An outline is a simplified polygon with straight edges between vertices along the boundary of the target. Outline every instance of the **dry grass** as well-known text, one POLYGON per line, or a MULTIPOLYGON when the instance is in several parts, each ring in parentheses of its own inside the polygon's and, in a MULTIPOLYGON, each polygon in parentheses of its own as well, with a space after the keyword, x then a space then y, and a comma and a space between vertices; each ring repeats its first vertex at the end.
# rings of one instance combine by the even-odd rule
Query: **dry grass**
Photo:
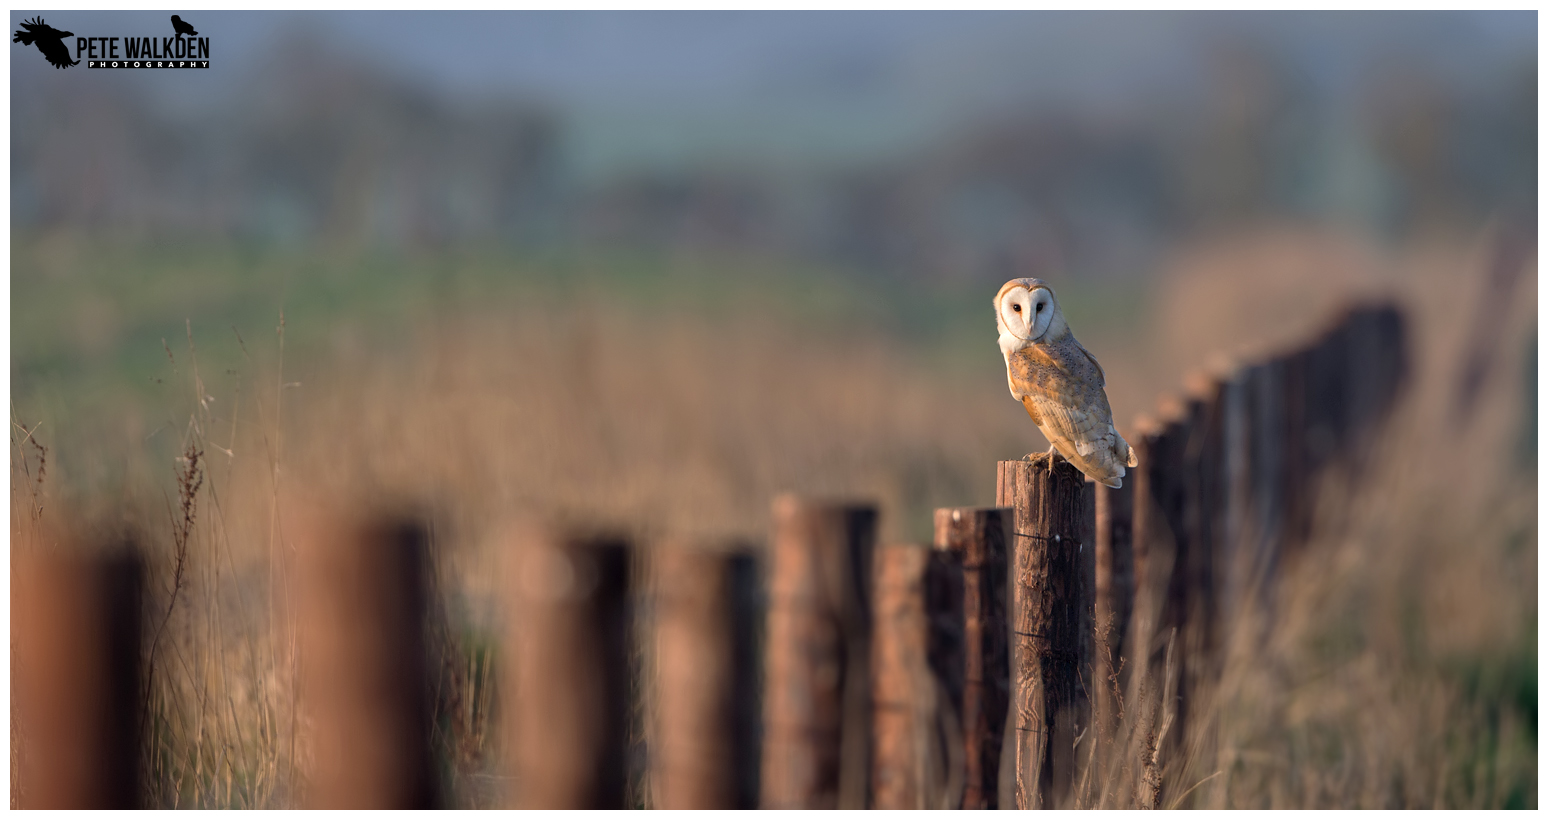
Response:
MULTIPOLYGON (((987 502, 993 492, 993 461, 1035 450, 1041 442, 997 378, 927 366, 882 333, 810 333, 772 318, 678 314, 651 319, 612 299, 585 299, 567 311, 508 305, 403 327, 390 354, 345 324, 324 357, 284 361, 280 344, 245 342, 254 359, 219 392, 199 377, 193 337, 172 356, 182 399, 183 478, 170 487, 165 467, 133 462, 117 498, 98 501, 142 533, 159 586, 150 597, 166 627, 155 651, 146 778, 155 806, 290 806, 306 774, 306 723, 294 707, 294 640, 288 628, 286 493, 348 491, 365 499, 419 498, 431 510, 446 617, 440 620, 437 738, 457 805, 488 805, 500 795, 490 655, 498 640, 491 578, 498 534, 509 518, 535 512, 623 524, 642 538, 763 539, 769 497, 780 491, 877 498, 883 507, 884 539, 927 540, 933 507, 987 502)), ((1273 233, 1204 246, 1180 256, 1158 289, 1149 326, 1122 342, 1081 334, 1104 361, 1119 422, 1151 407, 1154 395, 1213 353, 1296 338, 1350 292, 1388 291, 1410 305, 1418 370, 1374 475, 1351 492, 1330 484, 1319 537, 1279 581, 1271 623, 1239 622, 1205 714, 1162 766, 1195 789, 1158 795, 1170 805, 1264 807, 1536 805, 1535 670, 1528 715, 1497 679, 1536 665, 1535 476, 1510 465, 1522 409, 1519 353, 1537 318, 1523 293, 1479 416, 1464 430, 1443 421, 1468 312, 1481 250, 1450 244, 1389 254, 1317 234, 1273 233)), ((43 467, 40 447, 90 447, 63 431, 26 438, 27 408, 13 410, 12 536, 19 548, 36 548, 36 521, 75 501, 43 467)), ((1128 805, 1112 783, 1094 783, 1087 804, 1128 805)), ((984 356, 995 357, 986 295, 984 356)), ((1159 724, 1132 736, 1143 747, 1159 724)))
POLYGON ((1458 422, 1453 411, 1464 340, 1481 287, 1484 247, 1470 254, 1431 248, 1399 260, 1404 278, 1399 296, 1410 311, 1410 334, 1416 366, 1410 390, 1377 448, 1372 472, 1353 487, 1334 476, 1322 486, 1315 539, 1278 580, 1275 604, 1260 611, 1267 622, 1238 621, 1228 640, 1221 681, 1207 708, 1210 756, 1188 761, 1186 782, 1220 773, 1197 790, 1196 805, 1212 807, 1392 808, 1401 807, 1487 808, 1536 806, 1536 461, 1524 469, 1518 459, 1522 424, 1536 425, 1523 392, 1524 349, 1535 342, 1535 280, 1523 277, 1507 314, 1485 317, 1507 329, 1476 417, 1458 422))
MULTIPOLYGON (((1518 459, 1522 424, 1535 424, 1521 378, 1525 343, 1535 342, 1535 284, 1521 284, 1508 314, 1485 317, 1507 328, 1476 416, 1459 422, 1454 408, 1465 337, 1481 282, 1482 254, 1428 247, 1394 261, 1404 276, 1394 294, 1409 311, 1415 370, 1405 398, 1374 448, 1372 465, 1357 483, 1337 470, 1320 485, 1312 540, 1254 595, 1240 614, 1225 618, 1220 675, 1197 690, 1185 736, 1169 748, 1171 694, 1129 690, 1129 713, 1097 775, 1078 798, 1082 805, 1107 807, 1294 808, 1536 807, 1536 481, 1518 459)), ((1170 686, 1187 671, 1169 665, 1161 677, 1170 686)))

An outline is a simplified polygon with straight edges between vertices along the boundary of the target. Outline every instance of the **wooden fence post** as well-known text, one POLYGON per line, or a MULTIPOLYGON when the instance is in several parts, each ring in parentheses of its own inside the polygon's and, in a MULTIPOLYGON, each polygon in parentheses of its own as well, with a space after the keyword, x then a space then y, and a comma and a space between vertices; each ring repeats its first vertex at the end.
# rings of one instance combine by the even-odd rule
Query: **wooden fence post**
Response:
POLYGON ((964 779, 962 809, 998 809, 998 782, 1010 688, 1007 609, 1008 577, 1007 538, 1013 524, 1013 508, 940 508, 935 511, 935 547, 960 554, 963 579, 963 637, 962 642, 963 684, 959 710, 963 735, 964 779))
MULTIPOLYGON (((1094 510, 1096 515, 1094 601, 1096 627, 1093 666, 1093 724, 1098 730, 1097 739, 1104 747, 1114 741, 1118 723, 1120 693, 1124 690, 1120 668, 1127 672, 1125 640, 1131 632, 1130 619, 1134 608, 1133 499, 1135 472, 1131 471, 1123 486, 1116 489, 1101 485, 1095 488, 1094 510)), ((1108 757, 1104 751, 1095 756, 1099 764, 1108 757)))
POLYGON ((696 549, 674 544, 661 546, 654 552, 656 685, 655 736, 650 749, 653 807, 667 809, 748 809, 756 807, 757 745, 756 619, 760 614, 756 558, 749 554, 724 550, 696 549))
POLYGON ((875 560, 872 660, 873 721, 872 786, 875 809, 954 808, 960 801, 962 757, 954 704, 961 687, 960 661, 962 602, 962 576, 959 555, 912 545, 890 545, 876 549, 875 560), (933 668, 932 659, 942 661, 943 669, 933 668))
POLYGON ((1248 558, 1248 588, 1258 590, 1262 604, 1272 608, 1274 590, 1266 581, 1276 573, 1279 562, 1283 531, 1285 471, 1284 467, 1285 415, 1283 384, 1285 366, 1276 359, 1254 366, 1248 372, 1247 383, 1248 387, 1251 503, 1247 536, 1251 554, 1248 558))
MULTIPOLYGON (((1085 731, 1087 727, 1094 725, 1092 710, 1092 694, 1095 683, 1096 625, 1095 595, 1096 583, 1096 481, 1083 477, 1080 504, 1080 527, 1077 534, 1077 558, 1080 574, 1080 645, 1078 672, 1083 699, 1084 718, 1080 724, 1083 733, 1079 749, 1088 749, 1095 741, 1095 732, 1085 731)), ((1089 757, 1088 752, 1081 752, 1079 760, 1086 761, 1089 757)))
POLYGON ((1350 405, 1346 375, 1350 364, 1349 323, 1347 315, 1326 329, 1304 352, 1306 365, 1305 384, 1305 428, 1302 443, 1308 480, 1312 481, 1343 454, 1344 437, 1350 405))
POLYGON ((434 808, 439 801, 430 734, 432 720, 424 628, 429 604, 427 531, 416 521, 401 518, 345 515, 326 519, 314 514, 297 532, 298 599, 294 625, 300 651, 302 699, 312 719, 315 768, 305 802, 315 808, 434 808))
MULTIPOLYGON (((1151 582, 1160 584, 1158 629, 1152 648, 1151 670, 1163 675, 1155 680, 1161 726, 1168 727, 1158 738, 1156 750, 1162 771, 1178 756, 1186 729, 1207 606, 1202 578, 1207 578, 1207 566, 1202 561, 1198 482, 1198 457, 1191 444, 1201 439, 1204 418, 1200 403, 1165 396, 1158 407, 1166 421, 1151 445, 1152 467, 1150 474, 1155 514, 1148 529, 1151 582)), ((1159 800, 1166 785, 1157 781, 1154 797, 1159 800)))
POLYGON ((870 582, 876 519, 875 507, 813 502, 784 494, 774 499, 767 622, 761 804, 764 808, 864 808, 868 801, 870 722, 870 582))
POLYGON ((1374 305, 1352 310, 1346 321, 1348 361, 1346 367, 1348 409, 1344 437, 1344 449, 1356 471, 1363 469, 1378 429, 1406 378, 1407 368, 1403 315, 1390 305, 1374 305))
POLYGON ((1188 533, 1187 574, 1188 608, 1184 615, 1195 635, 1192 642, 1195 656, 1194 677, 1213 675, 1209 670, 1217 642, 1219 570, 1215 562, 1219 513, 1223 507, 1224 452, 1222 403, 1223 385, 1219 379, 1203 373, 1194 373, 1187 381, 1188 438, 1182 466, 1187 497, 1186 522, 1188 533))
POLYGON ((961 717, 966 668, 963 652, 966 610, 964 606, 964 573, 961 555, 955 552, 930 549, 924 580, 924 610, 927 620, 927 671, 935 691, 933 719, 924 726, 930 776, 926 783, 926 805, 933 808, 956 808, 962 805, 965 764, 965 752, 961 717))
POLYGON ((1377 351, 1373 358, 1379 369, 1371 375, 1380 384, 1380 390, 1376 398, 1378 403, 1377 417, 1382 420, 1390 413, 1401 390, 1407 382, 1410 364, 1408 356, 1405 315, 1391 304, 1372 309, 1371 320, 1376 326, 1373 336, 1377 346, 1377 351))
POLYGON ((997 503, 1015 508, 1011 577, 1012 705, 1015 808, 1063 808, 1069 804, 1076 779, 1075 740, 1089 724, 1089 707, 1080 674, 1089 591, 1084 588, 1083 549, 1089 511, 1083 509, 1085 494, 1081 473, 1061 459, 1049 470, 1047 456, 1036 456, 1030 461, 999 461, 997 503))
POLYGON ((1140 464, 1133 472, 1132 544, 1135 572, 1134 613, 1132 619, 1131 659, 1134 666, 1125 709, 1137 715, 1136 728, 1142 744, 1135 804, 1140 808, 1157 808, 1160 803, 1163 763, 1160 746, 1166 738, 1161 730, 1168 687, 1166 661, 1172 633, 1168 609, 1169 583, 1176 570, 1176 541, 1169 510, 1174 504, 1175 484, 1172 453, 1176 436, 1167 436, 1169 428, 1149 416, 1141 416, 1135 423, 1135 437, 1131 442, 1140 464))
POLYGON ((1281 361, 1283 369, 1284 424, 1281 451, 1283 459, 1284 482, 1282 486, 1283 514, 1281 531, 1280 554, 1282 558, 1289 559, 1298 554, 1307 533, 1309 505, 1309 468, 1306 443, 1308 402, 1307 385, 1309 355, 1304 349, 1285 354, 1281 361))
POLYGON ((1352 456, 1357 470, 1364 465, 1364 453, 1369 449, 1368 433, 1372 432, 1380 404, 1381 387, 1383 379, 1379 359, 1380 342, 1377 336, 1376 310, 1366 307, 1350 311, 1345 320, 1345 330, 1347 342, 1346 397, 1348 404, 1346 412, 1346 425, 1341 442, 1346 452, 1352 456))
POLYGON ((1186 381, 1188 395, 1187 442, 1181 465, 1186 496, 1185 602, 1179 616, 1181 675, 1177 695, 1177 726, 1173 748, 1178 751, 1191 742, 1195 754, 1209 760, 1216 752, 1209 722, 1201 722, 1198 704, 1206 693, 1212 691, 1220 673, 1220 597, 1224 568, 1216 559, 1220 548, 1220 517, 1226 505, 1226 461, 1224 431, 1224 381, 1213 375, 1196 371, 1186 381))
POLYGON ((1222 445, 1224 449, 1221 506, 1217 520, 1216 566, 1220 573, 1220 618, 1232 622, 1238 615, 1251 578, 1246 537, 1246 523, 1250 518, 1252 495, 1250 464, 1251 421, 1248 402, 1249 371, 1237 369, 1223 382, 1220 401, 1222 445))
POLYGON ((1131 487, 1131 548, 1134 572, 1134 588, 1129 640, 1133 670, 1130 677, 1137 690, 1127 695, 1131 709, 1139 706, 1139 689, 1145 687, 1149 672, 1149 663, 1158 622, 1156 582, 1153 578, 1151 551, 1152 533, 1156 527, 1155 520, 1158 514, 1155 508, 1152 469, 1160 426, 1152 417, 1143 415, 1136 419, 1130 444, 1137 457, 1138 466, 1129 472, 1125 487, 1131 487))
POLYGON ((561 536, 530 529, 514 543, 506 580, 511 609, 506 638, 507 661, 503 699, 516 805, 521 808, 559 809, 623 809, 628 777, 627 754, 631 707, 629 657, 633 631, 631 604, 631 549, 624 539, 604 536, 561 536))
POLYGON ((13 705, 14 807, 25 809, 126 809, 140 806, 140 670, 143 563, 130 544, 121 550, 87 556, 69 556, 13 551, 11 584, 13 705))

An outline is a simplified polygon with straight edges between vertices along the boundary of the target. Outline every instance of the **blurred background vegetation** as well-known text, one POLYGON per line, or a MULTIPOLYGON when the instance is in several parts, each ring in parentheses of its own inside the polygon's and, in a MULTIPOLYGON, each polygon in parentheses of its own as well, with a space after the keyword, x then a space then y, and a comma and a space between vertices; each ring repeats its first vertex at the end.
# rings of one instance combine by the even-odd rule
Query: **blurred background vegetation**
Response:
MULTIPOLYGON (((1444 398, 1477 303, 1497 235, 1537 221, 1537 24, 1535 13, 203 13, 189 18, 212 43, 212 68, 196 72, 56 70, 19 45, 11 53, 11 352, 13 537, 21 509, 114 502, 157 541, 178 455, 197 445, 227 499, 207 502, 202 534, 212 591, 223 573, 260 589, 272 578, 271 512, 284 482, 349 486, 430 499, 450 522, 444 536, 474 600, 494 518, 515 509, 602 516, 651 532, 761 539, 769 494, 782 489, 881 498, 886 538, 927 539, 933 506, 987 503, 995 461, 1047 447, 1005 390, 988 300, 1007 278, 1049 279, 1077 335, 1106 366, 1115 418, 1123 427, 1193 367, 1297 340, 1352 295, 1388 294, 1447 324, 1444 334, 1414 323, 1444 398)), ((1449 745, 1425 790, 1297 782, 1228 793, 1230 805, 1536 805, 1536 524, 1520 505, 1464 609, 1485 611, 1491 649, 1434 654, 1394 637, 1404 675, 1443 682, 1421 742, 1449 745)), ((1509 280, 1486 428, 1489 492, 1535 495, 1536 357, 1535 276, 1509 280)), ((207 750, 190 741, 167 753, 161 795, 166 804, 283 805, 285 743, 259 732, 223 789, 187 773, 207 750)), ((52 12, 46 22, 88 36, 165 34, 159 13, 52 12)), ((1338 716, 1309 728, 1241 731, 1297 761, 1309 736, 1338 729, 1338 716)), ((270 654, 247 699, 283 699, 284 653, 270 654)), ((1309 641, 1337 668, 1367 645, 1309 641)), ((267 641, 274 613, 223 627, 267 641)), ((1386 613, 1407 624, 1434 602, 1422 597, 1386 613)), ((486 765, 486 748, 463 744, 462 772, 486 765)), ((1312 768, 1342 765, 1323 738, 1312 768)), ((1476 509, 1447 512, 1462 532, 1476 509)))
MULTIPOLYGON (((21 47, 12 52, 14 381, 19 407, 84 408, 74 393, 119 380, 145 394, 165 337, 181 337, 188 318, 215 355, 234 327, 248 339, 266 335, 285 309, 295 345, 344 318, 398 322, 461 303, 632 286, 626 297, 725 310, 712 293, 771 309, 841 325, 866 324, 923 343, 990 341, 980 303, 1008 278, 1031 275, 1101 294, 1099 299, 1067 298, 1080 332, 1132 324, 1169 253, 1186 242, 1281 222, 1345 232, 1383 248, 1437 232, 1462 237, 1505 209, 1535 208, 1536 40, 1531 14, 1216 14, 936 13, 798 15, 731 13, 206 15, 216 57, 207 72, 57 71, 21 47)), ((156 14, 76 14, 67 25, 101 34, 156 33, 164 22, 156 14)))

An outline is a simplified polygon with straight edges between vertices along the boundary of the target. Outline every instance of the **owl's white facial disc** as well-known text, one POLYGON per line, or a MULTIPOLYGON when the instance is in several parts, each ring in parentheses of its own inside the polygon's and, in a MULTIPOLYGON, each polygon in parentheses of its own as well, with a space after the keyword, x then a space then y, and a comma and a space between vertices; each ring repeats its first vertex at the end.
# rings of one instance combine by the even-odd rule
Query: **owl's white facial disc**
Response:
POLYGON ((1001 301, 1000 314, 1006 328, 1014 335, 1026 341, 1036 341, 1046 334, 1053 319, 1054 309, 1052 296, 1048 290, 1040 287, 1033 290, 1018 286, 1007 291, 1001 301))
POLYGON ((1030 303, 1030 294, 1026 288, 1018 286, 1006 291, 1002 297, 999 307, 1000 319, 1004 329, 1019 339, 1028 339, 1027 307, 1030 303))

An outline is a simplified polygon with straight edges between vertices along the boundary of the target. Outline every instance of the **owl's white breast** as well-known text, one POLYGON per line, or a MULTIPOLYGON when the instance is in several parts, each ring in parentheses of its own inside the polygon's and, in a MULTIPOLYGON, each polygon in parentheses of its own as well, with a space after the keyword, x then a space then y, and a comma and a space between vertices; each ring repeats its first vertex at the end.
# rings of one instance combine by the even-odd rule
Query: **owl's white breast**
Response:
POLYGON ((1011 375, 1010 359, 1014 354, 1030 344, 1027 340, 1018 337, 1008 331, 1000 333, 998 343, 1006 363, 1007 375, 1007 381, 1012 397, 1019 401, 1023 398, 1023 394, 1018 391, 1011 375))

